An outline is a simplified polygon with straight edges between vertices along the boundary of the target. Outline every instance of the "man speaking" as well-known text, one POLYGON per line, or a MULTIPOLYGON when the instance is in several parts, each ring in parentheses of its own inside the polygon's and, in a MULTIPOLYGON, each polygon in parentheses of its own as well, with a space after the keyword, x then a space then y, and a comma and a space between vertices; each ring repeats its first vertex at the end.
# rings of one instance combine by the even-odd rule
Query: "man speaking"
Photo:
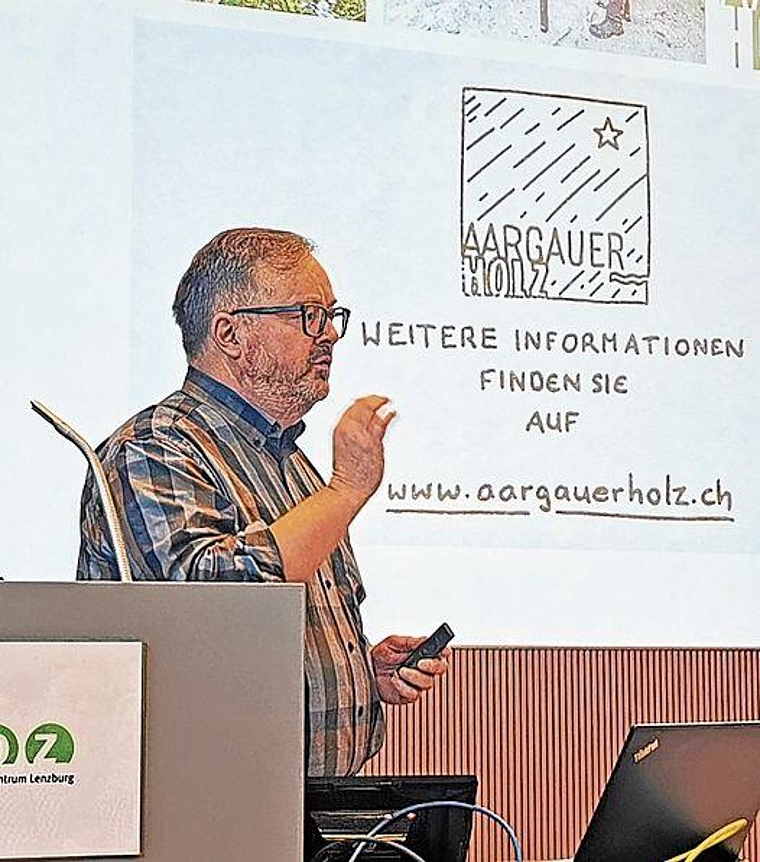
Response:
MULTIPOLYGON (((326 485, 297 444, 306 412, 328 394, 333 348, 346 331, 350 311, 337 305, 328 277, 313 255, 309 241, 289 232, 245 227, 220 233, 195 255, 177 290, 174 308, 189 366, 183 388, 125 423, 98 449, 124 526, 127 552, 136 580, 298 582, 306 584, 305 670, 309 720, 308 774, 315 777, 354 774, 381 746, 384 726, 381 703, 413 703, 446 669, 446 658, 422 661, 415 670, 398 666, 421 639, 393 635, 372 648, 364 637, 359 606, 365 594, 346 529, 377 488, 384 472, 384 435, 394 414, 386 409, 388 399, 373 394, 359 399, 344 412, 333 434, 333 472, 326 485)), ((118 579, 116 560, 93 479, 89 474, 83 493, 78 579, 118 579)))

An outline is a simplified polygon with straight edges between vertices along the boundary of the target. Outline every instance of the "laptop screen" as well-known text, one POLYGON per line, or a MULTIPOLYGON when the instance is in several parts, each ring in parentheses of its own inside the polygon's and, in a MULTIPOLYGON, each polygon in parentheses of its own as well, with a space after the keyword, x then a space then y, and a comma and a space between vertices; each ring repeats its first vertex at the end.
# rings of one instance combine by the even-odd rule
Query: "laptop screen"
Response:
MULTIPOLYGON (((760 806, 760 722, 708 724, 639 725, 632 728, 575 857, 576 862, 662 862, 692 849, 708 836, 728 823, 744 817, 752 825, 760 806)), ((717 847, 700 854, 700 862, 734 862, 747 835, 746 828, 717 847)))

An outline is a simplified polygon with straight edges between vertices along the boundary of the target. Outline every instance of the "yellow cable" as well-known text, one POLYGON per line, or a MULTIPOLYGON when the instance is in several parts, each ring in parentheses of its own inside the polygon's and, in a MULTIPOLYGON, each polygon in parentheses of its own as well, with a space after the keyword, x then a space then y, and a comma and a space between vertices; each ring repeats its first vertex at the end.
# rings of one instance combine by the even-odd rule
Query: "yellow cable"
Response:
POLYGON ((746 819, 741 818, 727 824, 714 832, 693 849, 677 856, 673 857, 665 862, 694 862, 701 853, 729 839, 739 832, 748 827, 749 823, 746 819))

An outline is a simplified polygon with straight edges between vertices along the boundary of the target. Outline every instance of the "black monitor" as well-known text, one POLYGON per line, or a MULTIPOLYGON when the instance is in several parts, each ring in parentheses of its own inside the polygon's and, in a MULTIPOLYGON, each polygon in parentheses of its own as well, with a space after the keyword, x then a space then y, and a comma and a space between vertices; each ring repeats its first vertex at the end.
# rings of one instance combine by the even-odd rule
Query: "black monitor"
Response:
MULTIPOLYGON (((322 840, 311 843, 314 852, 327 843, 353 835, 366 835, 385 816, 415 804, 436 801, 451 801, 475 804, 478 779, 474 776, 412 776, 362 777, 309 779, 306 790, 306 809, 319 830, 322 840)), ((465 862, 469 845, 473 812, 461 808, 441 807, 427 809, 393 824, 383 830, 382 834, 407 847, 428 862, 465 862)), ((380 862, 389 862, 409 858, 392 846, 367 845, 360 858, 380 862)), ((357 844, 346 844, 346 850, 330 856, 330 860, 348 860, 357 844)))

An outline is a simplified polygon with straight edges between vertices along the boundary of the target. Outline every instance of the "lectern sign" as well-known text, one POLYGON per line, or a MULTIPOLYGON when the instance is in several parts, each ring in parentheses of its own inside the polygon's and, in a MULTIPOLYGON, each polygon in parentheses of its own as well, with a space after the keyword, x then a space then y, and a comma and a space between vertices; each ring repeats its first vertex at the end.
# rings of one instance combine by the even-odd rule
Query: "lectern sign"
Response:
POLYGON ((140 851, 140 822, 143 704, 143 645, 138 642, 0 642, 0 859, 19 859, 138 855, 140 851))

